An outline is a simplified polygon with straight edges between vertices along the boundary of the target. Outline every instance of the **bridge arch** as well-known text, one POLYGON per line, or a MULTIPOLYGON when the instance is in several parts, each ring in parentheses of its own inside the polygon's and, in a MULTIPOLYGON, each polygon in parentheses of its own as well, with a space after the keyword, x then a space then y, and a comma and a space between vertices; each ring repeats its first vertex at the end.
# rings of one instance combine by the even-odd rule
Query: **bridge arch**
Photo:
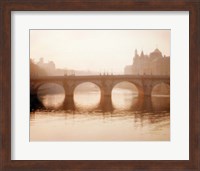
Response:
POLYGON ((101 98, 101 90, 100 86, 97 83, 89 81, 87 82, 78 83, 74 88, 73 93, 73 98, 75 105, 76 109, 92 110, 93 109, 97 108, 99 106, 101 98))
POLYGON ((157 81, 152 84, 152 87, 151 96, 154 95, 158 94, 165 95, 170 95, 170 82, 168 81, 164 81, 160 80, 162 81, 157 81))
POLYGON ((47 83, 40 85, 38 89, 37 94, 38 99, 43 105, 46 109, 57 109, 61 108, 62 105, 64 101, 65 97, 65 92, 64 87, 59 84, 53 83, 47 83))
MULTIPOLYGON (((143 76, 133 75, 97 75, 93 76, 52 76, 33 78, 30 81, 31 84, 30 87, 31 90, 30 95, 32 97, 36 94, 38 89, 42 84, 47 83, 54 83, 59 84, 63 86, 65 90, 65 96, 64 107, 66 103, 67 104, 70 104, 70 101, 73 107, 73 99, 74 89, 80 84, 86 82, 90 82, 95 84, 100 88, 101 92, 101 101, 103 105, 110 103, 111 99, 111 92, 115 85, 121 82, 125 81, 129 82, 133 84, 137 87, 139 93, 139 97, 141 95, 147 97, 151 96, 151 92, 153 88, 155 85, 160 83, 161 82, 165 82, 166 84, 170 84, 170 80, 169 76, 159 76, 147 75, 143 76)), ((65 108, 67 109, 73 109, 69 107, 65 108)))
POLYGON ((34 111, 36 109, 56 109, 61 107, 64 100, 65 92, 62 82, 50 81, 39 81, 35 82, 31 82, 30 87, 30 111, 34 111), (61 94, 60 95, 56 95, 57 94, 61 94), (57 96, 56 98, 55 95, 57 96))
POLYGON ((40 87, 46 84, 55 84, 60 86, 64 88, 63 82, 61 81, 55 81, 57 80, 53 81, 53 80, 48 81, 44 80, 45 81, 32 81, 30 85, 30 91, 33 92, 37 92, 40 87))
POLYGON ((74 100, 75 91, 77 88, 78 87, 82 84, 86 83, 90 83, 95 85, 99 88, 101 93, 102 93, 102 89, 101 82, 98 80, 94 81, 96 80, 83 80, 79 79, 81 80, 69 80, 64 83, 65 92, 66 92, 65 96, 65 100, 63 105, 65 110, 65 108, 68 109, 73 110, 78 106, 75 106, 75 100, 74 102, 75 98, 74 100))
POLYGON ((82 84, 89 83, 96 85, 99 89, 102 89, 102 85, 100 81, 94 81, 91 80, 87 81, 76 81, 74 84, 73 88, 73 92, 74 94, 74 90, 79 86, 82 84))
POLYGON ((113 86, 111 94, 111 97, 113 108, 118 109, 129 110, 137 103, 139 94, 139 90, 137 86, 131 82, 129 81, 121 81, 113 86))

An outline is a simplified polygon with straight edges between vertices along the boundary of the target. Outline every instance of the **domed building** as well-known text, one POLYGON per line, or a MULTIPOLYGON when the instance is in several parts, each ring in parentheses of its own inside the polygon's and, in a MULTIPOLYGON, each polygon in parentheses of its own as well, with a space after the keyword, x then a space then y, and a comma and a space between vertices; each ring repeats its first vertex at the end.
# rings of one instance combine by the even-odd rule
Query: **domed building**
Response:
POLYGON ((133 64, 131 65, 127 65, 124 70, 124 74, 142 75, 146 74, 147 75, 170 75, 170 57, 168 56, 163 56, 161 52, 157 47, 155 50, 148 55, 145 55, 143 51, 142 51, 140 55, 138 55, 137 50, 137 48, 135 51, 135 55, 133 59, 133 64))
POLYGON ((157 48, 152 52, 150 53, 149 58, 152 60, 162 58, 162 54, 158 48, 157 48))

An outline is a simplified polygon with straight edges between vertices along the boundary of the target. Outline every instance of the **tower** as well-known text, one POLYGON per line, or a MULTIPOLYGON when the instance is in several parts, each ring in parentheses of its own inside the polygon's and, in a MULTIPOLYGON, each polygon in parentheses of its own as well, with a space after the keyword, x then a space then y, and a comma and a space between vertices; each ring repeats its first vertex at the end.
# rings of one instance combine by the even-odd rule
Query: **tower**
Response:
POLYGON ((140 56, 140 57, 144 57, 143 49, 140 56))
POLYGON ((133 65, 136 60, 137 62, 137 59, 139 56, 136 48, 135 50, 135 54, 133 58, 133 65))
POLYGON ((135 49, 135 57, 138 56, 137 51, 137 49, 135 49))

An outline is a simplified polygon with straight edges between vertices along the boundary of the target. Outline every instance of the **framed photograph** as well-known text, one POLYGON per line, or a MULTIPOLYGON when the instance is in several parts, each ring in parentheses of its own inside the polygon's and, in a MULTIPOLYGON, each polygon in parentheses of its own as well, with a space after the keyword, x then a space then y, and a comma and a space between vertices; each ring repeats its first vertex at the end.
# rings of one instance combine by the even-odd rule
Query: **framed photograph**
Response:
POLYGON ((67 30, 30 30, 30 118, 30 141, 170 141, 170 55, 170 30, 110 30, 67 30), (150 48, 151 41, 159 42, 159 46, 166 55, 163 55, 161 51, 154 45, 150 48), (137 49, 133 50, 132 47, 142 47, 147 50, 149 54, 145 54, 142 49, 139 53, 137 49), (45 58, 40 58, 40 56, 45 56, 45 58), (133 56, 130 52, 134 52, 133 56))
POLYGON ((109 170, 199 170, 199 82, 200 28, 199 24, 200 16, 200 4, 198 0, 189 1, 180 0, 176 2, 169 2, 149 0, 145 2, 130 0, 123 2, 119 0, 102 2, 103 1, 58 1, 48 0, 43 2, 32 0, 28 1, 18 0, 9 1, 5 0, 0 5, 0 33, 2 38, 0 42, 1 72, 1 135, 2 139, 1 148, 1 156, 2 170, 109 170))

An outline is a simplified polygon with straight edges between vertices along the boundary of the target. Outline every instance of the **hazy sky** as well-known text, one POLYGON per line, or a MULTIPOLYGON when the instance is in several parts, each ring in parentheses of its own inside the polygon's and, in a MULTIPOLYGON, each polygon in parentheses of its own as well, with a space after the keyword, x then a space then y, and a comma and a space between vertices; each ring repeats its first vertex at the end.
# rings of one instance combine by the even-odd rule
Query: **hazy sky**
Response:
POLYGON ((156 48, 160 49, 163 55, 170 56, 170 30, 30 30, 30 57, 37 61, 38 61, 42 56, 46 62, 51 61, 51 60, 55 62, 57 68, 61 68, 83 70, 88 70, 104 72, 123 72, 125 65, 129 65, 132 64, 135 49, 139 49, 138 50, 139 55, 143 49, 144 54, 148 54, 156 48))

